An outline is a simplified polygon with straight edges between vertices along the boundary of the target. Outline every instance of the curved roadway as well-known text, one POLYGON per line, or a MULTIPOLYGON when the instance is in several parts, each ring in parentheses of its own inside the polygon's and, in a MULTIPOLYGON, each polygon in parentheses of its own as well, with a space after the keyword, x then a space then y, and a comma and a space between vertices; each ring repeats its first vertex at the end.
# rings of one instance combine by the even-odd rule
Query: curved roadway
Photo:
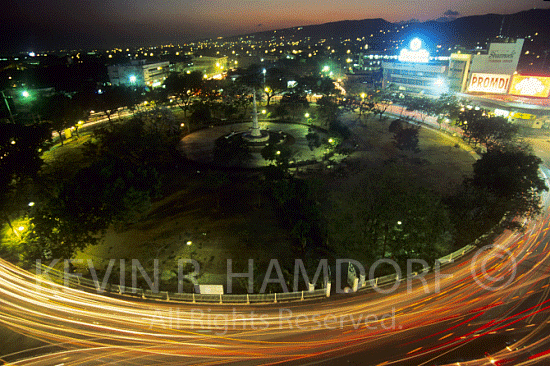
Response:
MULTIPOLYGON (((422 280, 413 281, 409 290, 403 281, 393 293, 362 292, 321 300, 254 306, 205 305, 125 300, 61 287, 47 281, 37 282, 36 276, 0 259, 0 323, 17 332, 46 341, 51 345, 21 353, 5 355, 1 359, 14 365, 138 365, 214 365, 218 364, 259 365, 286 364, 429 365, 451 363, 455 365, 521 365, 550 364, 550 306, 549 195, 543 195, 544 214, 526 223, 524 232, 507 232, 500 236, 493 247, 475 252, 466 259, 443 268, 438 277, 432 272, 422 280)), ((548 168, 543 167, 544 174, 549 175, 548 168)))

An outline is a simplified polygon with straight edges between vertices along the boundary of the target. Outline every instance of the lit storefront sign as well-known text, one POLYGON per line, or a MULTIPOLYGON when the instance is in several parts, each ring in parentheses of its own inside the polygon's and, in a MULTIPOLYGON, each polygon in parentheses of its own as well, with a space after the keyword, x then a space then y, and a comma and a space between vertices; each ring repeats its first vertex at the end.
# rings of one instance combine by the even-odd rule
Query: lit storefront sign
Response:
POLYGON ((510 90, 510 94, 519 96, 540 97, 545 98, 549 96, 550 92, 550 77, 543 77, 520 75, 514 75, 511 86, 510 90))
POLYGON ((499 116, 501 117, 508 118, 510 116, 510 112, 506 110, 499 109, 495 109, 494 112, 495 116, 499 116))
POLYGON ((473 73, 470 82, 468 89, 468 92, 482 92, 489 93, 504 94, 507 92, 510 80, 510 76, 501 74, 489 74, 473 73))
POLYGON ((516 112, 510 114, 510 116, 516 119, 522 119, 527 120, 532 119, 536 119, 536 116, 531 114, 516 112))
POLYGON ((421 48, 422 46, 422 42, 419 38, 415 38, 410 42, 409 49, 402 49, 397 59, 401 62, 418 62, 425 63, 429 62, 429 54, 426 50, 421 48))

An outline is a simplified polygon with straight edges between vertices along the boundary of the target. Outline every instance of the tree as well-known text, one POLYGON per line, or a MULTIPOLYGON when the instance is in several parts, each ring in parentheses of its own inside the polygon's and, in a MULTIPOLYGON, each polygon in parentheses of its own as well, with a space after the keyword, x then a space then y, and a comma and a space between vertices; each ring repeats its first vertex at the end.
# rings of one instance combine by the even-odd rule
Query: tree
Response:
POLYGON ((468 109, 459 114, 458 120, 458 124, 464 132, 464 134, 468 139, 485 146, 488 150, 493 149, 500 149, 505 145, 514 142, 517 136, 518 131, 518 127, 509 123, 507 120, 501 117, 495 117, 489 116, 484 110, 468 109))
POLYGON ((396 147, 401 150, 407 150, 415 152, 419 152, 420 150, 418 147, 419 140, 418 135, 421 126, 413 126, 409 125, 409 126, 398 129, 394 132, 393 141, 396 147))
POLYGON ((283 95, 280 102, 280 106, 287 109, 291 115, 291 119, 296 119, 300 113, 304 111, 309 105, 309 103, 305 95, 297 91, 293 91, 283 95))
POLYGON ((27 230, 28 234, 23 239, 24 252, 27 260, 59 258, 71 258, 77 250, 81 250, 90 245, 96 244, 110 224, 123 225, 135 222, 151 207, 151 199, 158 195, 160 187, 160 180, 155 168, 138 167, 132 166, 121 160, 106 156, 103 160, 96 161, 90 166, 82 169, 73 177, 59 188, 59 193, 42 202, 40 207, 30 218, 31 227, 27 230))
POLYGON ((266 96, 266 106, 269 106, 272 97, 280 94, 284 92, 287 88, 287 83, 286 78, 284 73, 281 69, 275 68, 270 68, 266 70, 264 89, 263 89, 266 96))
POLYGON ((63 137, 63 130, 64 130, 73 126, 86 115, 82 108, 69 97, 68 97, 63 94, 57 94, 47 99, 41 113, 42 117, 50 123, 53 130, 54 130, 58 133, 62 146, 64 142, 63 137))
POLYGON ((431 98, 423 96, 415 97, 406 98, 405 101, 407 104, 407 109, 417 111, 419 115, 421 122, 424 123, 426 118, 430 115, 436 114, 436 104, 431 98))
POLYGON ((93 131, 98 142, 87 144, 87 155, 100 159, 105 156, 111 156, 124 161, 133 166, 154 166, 160 169, 171 169, 182 160, 181 155, 176 149, 180 131, 180 124, 171 111, 165 108, 158 108, 135 114, 131 119, 110 128, 99 128, 93 131))
POLYGON ((321 233, 320 228, 321 218, 319 206, 315 200, 315 190, 312 184, 304 180, 291 178, 289 179, 283 179, 272 182, 271 189, 271 194, 275 201, 280 222, 289 232, 294 239, 294 248, 299 257, 304 260, 315 255, 316 250, 319 249, 321 241, 321 233))
POLYGON ((308 146, 312 152, 313 151, 315 147, 316 148, 321 146, 321 139, 318 133, 313 130, 310 129, 307 135, 306 134, 306 139, 308 142, 308 146))
POLYGON ((2 220, 5 220, 13 231, 10 219, 6 210, 6 206, 9 201, 8 198, 17 188, 21 183, 28 179, 32 179, 38 183, 37 175, 43 164, 42 155, 43 150, 47 149, 51 140, 51 129, 49 125, 45 123, 25 125, 0 122, 0 209, 3 213, 2 220))
POLYGON ((416 258, 423 259, 429 262, 447 253, 451 246, 453 229, 449 217, 449 212, 439 197, 411 181, 398 170, 390 167, 385 170, 370 171, 365 175, 351 177, 341 183, 348 189, 332 194, 323 210, 325 222, 328 226, 328 239, 337 255, 351 255, 369 264, 381 258, 392 258, 402 265, 406 264, 407 259, 416 258))
POLYGON ((219 210, 221 206, 222 188, 229 183, 229 178, 227 174, 223 172, 213 171, 215 172, 209 172, 206 176, 206 181, 205 179, 207 189, 213 193, 216 199, 216 210, 219 210))
POLYGON ((403 129, 404 127, 404 122, 400 119, 394 119, 390 124, 388 130, 391 133, 395 133, 403 129))
POLYGON ((237 118, 245 118, 252 103, 253 98, 251 97, 252 91, 247 85, 240 83, 228 81, 228 82, 224 87, 222 93, 222 108, 225 112, 227 118, 231 117, 233 114, 237 114, 237 118))
POLYGON ((379 119, 381 120, 383 115, 387 110, 392 103, 391 98, 391 96, 387 93, 382 91, 378 91, 372 96, 372 100, 374 104, 373 113, 379 115, 379 119))
POLYGON ((130 104, 128 90, 122 87, 112 87, 96 95, 94 106, 94 109, 98 111, 102 111, 108 119, 109 122, 112 126, 112 121, 111 117, 117 112, 119 108, 124 106, 126 104, 130 104))
POLYGON ((359 118, 361 118, 365 114, 366 118, 367 121, 370 115, 371 114, 377 112, 376 107, 376 103, 371 99, 364 100, 364 98, 363 97, 361 101, 359 104, 359 118))
POLYGON ((291 149, 284 145, 278 145, 270 143, 261 150, 261 154, 264 159, 269 161, 273 163, 285 172, 289 172, 288 171, 290 160, 293 154, 291 149))
POLYGON ((195 71, 188 74, 178 74, 174 73, 168 76, 164 83, 164 84, 169 95, 175 96, 175 103, 183 110, 185 118, 186 117, 192 98, 200 93, 204 86, 204 80, 202 72, 198 71, 195 71))
POLYGON ((437 116, 437 120, 440 130, 444 120, 447 119, 456 121, 460 113, 461 106, 458 99, 455 95, 451 94, 441 94, 437 100, 433 101, 433 114, 437 116))
POLYGON ((471 183, 479 189, 485 189, 497 197, 506 201, 506 210, 510 216, 521 216, 535 214, 540 212, 540 194, 548 189, 543 178, 539 174, 539 167, 541 163, 541 159, 525 149, 514 146, 503 149, 490 149, 478 160, 474 164, 474 176, 471 183))
POLYGON ((233 136, 223 136, 215 141, 214 154, 215 160, 223 163, 227 165, 232 165, 246 162, 253 158, 251 154, 249 144, 242 138, 242 134, 233 136))
POLYGON ((210 105, 199 100, 193 102, 191 106, 192 113, 189 119, 187 124, 188 128, 188 132, 190 132, 190 121, 195 126, 199 128, 201 126, 205 126, 209 125, 212 119, 212 111, 210 105))
POLYGON ((319 119, 322 123, 322 128, 329 129, 333 125, 334 125, 340 115, 340 111, 336 102, 333 98, 324 96, 317 101, 317 107, 318 111, 319 119))

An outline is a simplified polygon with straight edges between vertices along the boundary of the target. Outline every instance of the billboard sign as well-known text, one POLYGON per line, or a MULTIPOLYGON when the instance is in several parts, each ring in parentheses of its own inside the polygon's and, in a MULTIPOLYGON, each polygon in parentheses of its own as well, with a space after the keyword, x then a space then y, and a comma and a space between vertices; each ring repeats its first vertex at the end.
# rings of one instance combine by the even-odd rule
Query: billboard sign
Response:
POLYGON ((474 73, 471 78, 470 83, 468 87, 468 92, 483 92, 488 93, 503 94, 507 93, 510 80, 510 76, 503 74, 488 74, 474 73))
POLYGON ((498 42, 490 43, 489 48, 486 54, 481 54, 473 55, 471 70, 472 73, 482 73, 513 74, 516 70, 521 53, 524 41, 523 39, 517 39, 515 43, 509 42, 500 43, 498 42))
POLYGON ((547 98, 550 93, 550 77, 543 77, 522 75, 516 74, 518 75, 514 75, 509 93, 513 95, 521 96, 534 97, 538 97, 547 98))
POLYGON ((429 62, 429 52, 422 48, 422 42, 419 38, 415 38, 410 42, 409 49, 405 48, 401 50, 399 57, 398 55, 398 60, 401 62, 426 63, 429 62))

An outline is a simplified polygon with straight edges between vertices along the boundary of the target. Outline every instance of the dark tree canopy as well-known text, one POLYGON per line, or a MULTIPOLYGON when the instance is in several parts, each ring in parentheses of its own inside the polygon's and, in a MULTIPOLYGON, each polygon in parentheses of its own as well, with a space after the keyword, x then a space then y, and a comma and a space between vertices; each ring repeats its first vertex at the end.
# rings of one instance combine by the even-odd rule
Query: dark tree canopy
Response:
POLYGON ((516 139, 518 131, 518 127, 510 123, 505 119, 501 117, 497 117, 489 116, 485 110, 467 109, 459 114, 457 122, 464 132, 464 134, 468 139, 480 144, 485 145, 488 150, 501 148, 506 144, 512 142, 516 139))
POLYGON ((519 149, 504 149, 502 150, 490 150, 486 153, 474 164, 474 176, 472 181, 473 185, 481 189, 485 189, 496 196, 509 202, 509 211, 519 215, 539 212, 540 201, 539 194, 548 189, 543 178, 539 174, 539 167, 542 162, 540 158, 527 151, 519 149))
POLYGON ((393 141, 396 147, 401 150, 408 150, 414 152, 419 152, 420 150, 418 146, 419 140, 418 136, 420 127, 418 126, 408 126, 400 129, 398 129, 394 132, 393 141))
POLYGON ((328 229, 329 241, 340 255, 353 255, 357 258, 364 259, 364 263, 371 263, 380 258, 392 258, 402 264, 409 258, 420 258, 430 261, 444 254, 450 249, 453 229, 449 217, 449 212, 439 197, 424 188, 405 179, 401 172, 390 167, 386 170, 370 172, 366 175, 351 177, 341 184, 348 189, 333 195, 324 211, 328 229))
POLYGON ((85 117, 86 113, 76 101, 69 97, 63 94, 56 94, 44 101, 43 107, 40 113, 43 119, 47 120, 51 125, 52 129, 58 132, 61 143, 63 143, 63 130, 74 126, 77 122, 85 117))
POLYGON ((169 95, 175 96, 175 101, 180 108, 184 111, 184 115, 186 115, 191 103, 193 96, 198 95, 204 87, 204 80, 203 75, 199 70, 188 74, 172 74, 165 80, 164 84, 169 95))

